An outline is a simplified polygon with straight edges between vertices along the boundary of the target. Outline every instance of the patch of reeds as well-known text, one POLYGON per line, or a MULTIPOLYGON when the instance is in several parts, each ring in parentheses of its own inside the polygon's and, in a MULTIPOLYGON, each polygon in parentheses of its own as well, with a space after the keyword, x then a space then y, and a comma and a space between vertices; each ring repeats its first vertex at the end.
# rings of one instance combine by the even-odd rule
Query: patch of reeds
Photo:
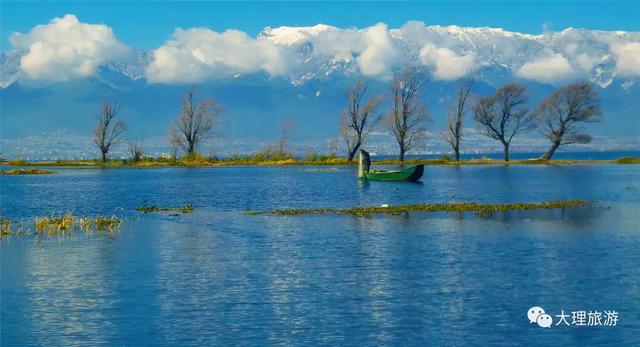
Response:
POLYGON ((469 212, 484 213, 500 211, 540 209, 550 209, 576 207, 585 205, 589 202, 585 200, 566 200, 562 201, 551 201, 539 203, 495 203, 491 204, 473 203, 444 203, 422 204, 409 205, 358 207, 343 209, 291 209, 264 211, 251 211, 246 213, 252 215, 297 215, 320 214, 338 214, 360 216, 370 216, 376 214, 381 214, 398 215, 410 212, 469 212))
POLYGON ((0 238, 4 237, 6 235, 11 235, 12 233, 11 225, 11 221, 3 219, 0 219, 0 238))
POLYGON ((75 217, 70 213, 60 217, 36 217, 34 222, 36 234, 58 235, 59 234, 70 234, 75 231, 81 230, 89 232, 94 230, 99 231, 106 231, 111 232, 120 227, 123 222, 123 220, 113 215, 110 217, 103 216, 89 217, 75 217))
POLYGON ((119 228, 123 221, 119 219, 114 215, 110 217, 104 217, 100 216, 93 219, 93 224, 97 230, 106 230, 110 232, 114 231, 114 229, 119 228))
POLYGON ((146 206, 144 205, 136 208, 136 210, 143 213, 160 212, 170 212, 191 213, 193 210, 193 206, 190 204, 189 204, 179 207, 173 207, 151 206, 146 206))
POLYGON ((37 233, 41 233, 54 234, 61 233, 70 232, 73 226, 74 217, 71 213, 61 217, 35 217, 35 228, 37 233))
POLYGON ((24 229, 20 223, 14 223, 9 220, 0 218, 0 239, 9 236, 21 236, 29 234, 32 234, 31 229, 24 229))

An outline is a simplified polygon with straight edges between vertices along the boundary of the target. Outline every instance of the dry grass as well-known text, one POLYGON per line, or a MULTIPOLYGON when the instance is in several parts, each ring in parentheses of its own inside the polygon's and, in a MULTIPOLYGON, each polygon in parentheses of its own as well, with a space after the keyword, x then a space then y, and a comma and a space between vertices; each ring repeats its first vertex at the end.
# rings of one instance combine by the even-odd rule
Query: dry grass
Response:
POLYGON ((29 169, 13 169, 0 171, 0 175, 36 175, 47 174, 51 174, 54 172, 47 170, 35 169, 31 168, 29 169))

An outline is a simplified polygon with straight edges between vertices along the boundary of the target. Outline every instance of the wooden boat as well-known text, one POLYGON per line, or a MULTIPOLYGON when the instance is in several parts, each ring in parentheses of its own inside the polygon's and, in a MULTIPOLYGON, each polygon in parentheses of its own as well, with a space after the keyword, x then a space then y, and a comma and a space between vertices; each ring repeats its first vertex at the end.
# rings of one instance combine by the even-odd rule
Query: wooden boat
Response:
POLYGON ((363 150, 360 150, 359 157, 358 176, 360 179, 374 181, 407 181, 416 182, 421 178, 424 172, 424 165, 420 164, 420 165, 413 166, 403 170, 390 171, 378 170, 370 170, 370 160, 369 153, 363 150))

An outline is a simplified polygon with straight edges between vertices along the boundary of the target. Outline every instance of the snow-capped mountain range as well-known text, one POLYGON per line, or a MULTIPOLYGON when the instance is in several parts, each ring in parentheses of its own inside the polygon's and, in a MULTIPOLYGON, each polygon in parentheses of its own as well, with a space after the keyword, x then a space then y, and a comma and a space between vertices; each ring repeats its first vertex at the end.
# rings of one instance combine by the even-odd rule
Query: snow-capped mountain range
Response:
MULTIPOLYGON (((390 40, 387 52, 392 53, 395 58, 389 63, 390 73, 405 65, 424 65, 433 72, 442 64, 438 59, 473 57, 467 68, 501 70, 510 75, 553 84, 576 78, 587 78, 603 87, 610 85, 614 79, 622 79, 628 85, 636 80, 639 76, 621 71, 616 48, 631 44, 640 45, 640 32, 602 31, 569 28, 559 32, 550 32, 537 35, 524 34, 495 28, 466 28, 455 26, 426 26, 419 22, 409 22, 400 28, 383 30, 390 40), (536 71, 536 62, 538 70, 549 70, 558 72, 557 76, 548 76, 542 71, 536 71), (424 46, 435 47, 431 58, 424 46), (438 50, 452 55, 439 57, 438 50), (533 69, 527 73, 527 65, 533 69)), ((266 28, 256 36, 256 41, 273 43, 286 53, 287 64, 291 65, 283 75, 294 85, 300 85, 310 80, 323 80, 343 75, 354 76, 361 72, 358 59, 372 42, 366 42, 367 29, 343 29, 321 24, 309 27, 288 27, 266 28), (345 48, 340 45, 352 45, 345 48)), ((146 79, 148 66, 154 59, 154 51, 131 50, 127 57, 106 62, 104 67, 133 80, 146 79)), ((25 51, 16 50, 1 53, 2 75, 0 79, 0 87, 5 88, 21 79, 20 58, 25 51)), ((375 74, 370 77, 389 77, 384 74, 375 74)), ((634 57, 621 57, 628 60, 634 57)))
MULTIPOLYGON (((603 87, 607 87, 616 77, 631 81, 638 77, 621 76, 616 69, 616 58, 611 52, 611 46, 617 44, 640 43, 640 32, 602 31, 569 28, 559 32, 550 32, 538 35, 532 35, 485 27, 479 28, 464 28, 456 26, 431 26, 425 27, 420 23, 409 23, 401 28, 389 30, 390 37, 394 42, 393 46, 402 52, 401 57, 396 65, 420 63, 420 50, 427 43, 448 49, 459 56, 474 55, 476 68, 486 68, 505 69, 514 74, 529 62, 544 59, 560 53, 576 70, 572 77, 585 77, 603 87)), ((306 79, 324 78, 336 73, 354 73, 358 70, 352 55, 342 56, 338 54, 328 57, 314 50, 314 39, 325 33, 342 30, 328 25, 317 25, 312 27, 288 27, 266 28, 258 35, 258 39, 265 40, 281 45, 293 48, 307 67, 303 72, 289 77, 296 84, 306 79)))

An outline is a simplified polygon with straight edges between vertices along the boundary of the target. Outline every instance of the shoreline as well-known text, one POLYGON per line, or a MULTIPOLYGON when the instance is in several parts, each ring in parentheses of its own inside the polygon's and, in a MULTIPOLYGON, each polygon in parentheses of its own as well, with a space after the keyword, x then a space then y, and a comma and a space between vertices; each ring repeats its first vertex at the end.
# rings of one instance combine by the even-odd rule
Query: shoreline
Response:
MULTIPOLYGON (((356 160, 350 162, 345 158, 334 158, 322 160, 297 160, 293 159, 260 161, 256 160, 233 160, 229 159, 217 160, 173 160, 161 158, 162 159, 146 159, 136 162, 121 160, 108 161, 104 163, 96 160, 65 160, 34 162, 19 160, 11 160, 0 163, 0 166, 11 167, 89 167, 111 168, 180 167, 211 167, 234 166, 354 166, 358 164, 356 160)), ((612 164, 640 164, 640 157, 622 157, 617 159, 604 160, 560 159, 554 160, 532 159, 505 161, 485 158, 481 159, 462 160, 458 162, 447 158, 435 159, 409 159, 402 162, 396 159, 390 159, 372 160, 372 165, 415 165, 422 164, 426 166, 454 166, 477 165, 541 165, 612 164)))

